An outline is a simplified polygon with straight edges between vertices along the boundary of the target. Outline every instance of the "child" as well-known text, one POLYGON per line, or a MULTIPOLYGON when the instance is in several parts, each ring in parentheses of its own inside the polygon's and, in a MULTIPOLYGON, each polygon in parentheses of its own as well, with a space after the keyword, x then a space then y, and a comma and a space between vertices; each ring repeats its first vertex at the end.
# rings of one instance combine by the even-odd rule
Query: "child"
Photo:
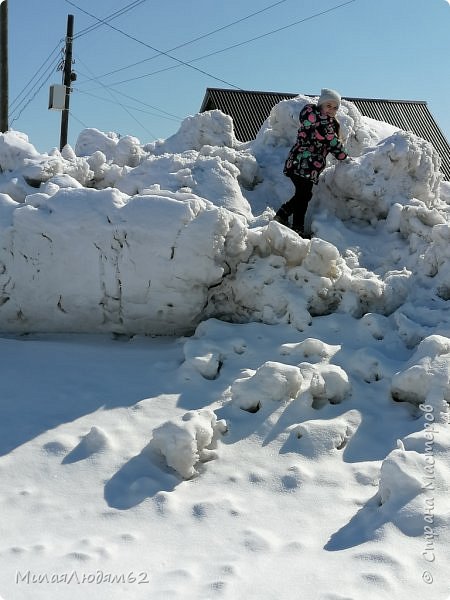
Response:
POLYGON ((304 220, 308 205, 312 195, 312 185, 318 183, 319 176, 325 167, 327 154, 331 153, 339 160, 345 160, 348 156, 339 137, 340 127, 335 117, 341 101, 341 95, 332 89, 323 88, 317 104, 307 104, 301 111, 299 117, 300 124, 296 142, 290 151, 284 166, 283 173, 292 180, 295 188, 295 194, 290 200, 282 205, 273 219, 284 225, 289 226, 289 216, 293 215, 292 229, 304 237, 304 220))

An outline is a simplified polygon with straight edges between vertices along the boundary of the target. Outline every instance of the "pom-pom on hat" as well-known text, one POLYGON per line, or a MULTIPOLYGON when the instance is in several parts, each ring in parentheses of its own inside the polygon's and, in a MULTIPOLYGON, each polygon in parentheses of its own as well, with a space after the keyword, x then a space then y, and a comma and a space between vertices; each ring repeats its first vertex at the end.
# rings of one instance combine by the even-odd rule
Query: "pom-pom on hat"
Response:
POLYGON ((328 101, 333 101, 337 103, 338 107, 339 108, 341 101, 341 97, 339 93, 333 89, 323 88, 321 92, 320 96, 318 100, 318 105, 320 105, 328 101))

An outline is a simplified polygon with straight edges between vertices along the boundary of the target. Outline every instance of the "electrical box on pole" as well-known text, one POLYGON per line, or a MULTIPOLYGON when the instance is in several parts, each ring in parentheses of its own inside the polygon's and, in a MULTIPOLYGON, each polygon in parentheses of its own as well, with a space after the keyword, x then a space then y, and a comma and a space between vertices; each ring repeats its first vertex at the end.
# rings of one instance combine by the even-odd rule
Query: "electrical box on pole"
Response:
POLYGON ((66 98, 67 91, 65 85, 61 84, 55 84, 50 86, 49 97, 49 103, 48 108, 52 110, 65 110, 66 98))

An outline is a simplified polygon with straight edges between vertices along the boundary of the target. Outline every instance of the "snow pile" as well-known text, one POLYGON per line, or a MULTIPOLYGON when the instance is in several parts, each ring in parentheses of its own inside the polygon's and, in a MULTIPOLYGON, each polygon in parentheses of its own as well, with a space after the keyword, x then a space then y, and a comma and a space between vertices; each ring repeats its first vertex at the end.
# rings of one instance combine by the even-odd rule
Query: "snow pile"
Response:
POLYGON ((360 267, 358 263, 354 267, 347 263, 334 245, 320 238, 305 240, 272 220, 267 227, 248 231, 248 245, 252 250, 248 259, 238 262, 235 270, 210 292, 210 303, 206 311, 207 315, 241 322, 256 320, 271 324, 282 322, 292 323, 299 331, 304 331, 313 316, 328 314, 336 310, 341 310, 360 317, 367 312, 391 313, 405 300, 409 288, 404 284, 411 273, 403 271, 388 271, 383 279, 374 273, 360 267))
POLYGON ((213 380, 218 378, 224 362, 232 360, 245 352, 246 346, 245 339, 232 337, 226 340, 221 339, 218 344, 212 335, 216 329, 221 327, 221 322, 210 319, 199 324, 194 333, 190 338, 186 340, 183 346, 184 360, 182 367, 183 375, 185 379, 192 379, 196 374, 200 374, 204 379, 213 380))
POLYGON ((145 146, 145 150, 151 154, 176 153, 182 152, 186 150, 195 150, 200 151, 204 146, 208 146, 232 148, 240 143, 235 139, 233 122, 230 116, 223 113, 219 110, 213 110, 187 117, 182 123, 178 132, 165 140, 160 140, 150 143, 145 146))
POLYGON ((439 171, 440 160, 430 143, 409 132, 399 131, 372 148, 367 148, 364 153, 349 164, 339 162, 335 169, 328 169, 323 175, 320 185, 320 199, 319 206, 324 209, 333 207, 336 214, 343 220, 354 219, 373 223, 388 216, 392 206, 411 204, 412 199, 419 200, 429 209, 439 204, 439 190, 442 177, 439 171))
POLYGON ((426 541, 423 556, 427 562, 433 562, 432 557, 436 548, 436 540, 444 531, 447 526, 448 516, 443 509, 442 503, 436 501, 436 497, 447 490, 450 462, 448 456, 448 425, 434 421, 433 407, 429 405, 422 405, 424 427, 422 431, 415 432, 398 442, 398 446, 383 460, 380 471, 379 490, 377 496, 386 520, 392 520, 399 529, 407 536, 416 536, 423 535, 426 541))
POLYGON ((450 400, 450 339, 439 335, 432 335, 421 341, 413 355, 402 371, 395 374, 392 379, 391 393, 394 400, 410 402, 417 405, 424 404, 431 405, 438 414, 442 411, 447 413, 450 400))
POLYGON ((104 164, 108 161, 121 167, 125 166, 136 167, 145 154, 138 139, 132 136, 126 136, 120 137, 113 132, 104 133, 94 128, 90 128, 82 131, 77 140, 75 148, 75 154, 79 157, 88 157, 88 162, 94 165, 104 164))
POLYGON ((293 427, 292 430, 293 435, 298 439, 298 448, 302 455, 311 459, 317 459, 326 454, 333 453, 337 450, 342 451, 357 429, 361 421, 361 417, 358 411, 351 410, 334 419, 328 420, 309 420, 293 427))
POLYGON ((244 376, 235 380, 228 391, 233 403, 242 409, 253 413, 257 412, 260 408, 270 406, 271 401, 288 402, 301 396, 303 403, 309 403, 313 408, 318 409, 328 403, 337 404, 343 401, 351 392, 351 385, 347 374, 340 366, 323 362, 315 364, 303 361, 296 366, 274 361, 267 361, 255 370, 247 369, 244 376))
POLYGON ((382 505, 389 501, 394 502, 405 503, 422 492, 422 482, 419 474, 423 472, 424 464, 423 457, 419 453, 412 451, 405 451, 404 448, 398 448, 394 450, 383 460, 380 471, 379 496, 382 505))
POLYGON ((78 445, 65 457, 63 462, 67 463, 79 461, 87 459, 111 449, 111 446, 109 438, 105 431, 101 428, 96 426, 92 426, 88 433, 83 436, 82 437, 78 445))
POLYGON ((288 401, 296 397, 300 390, 302 379, 300 371, 297 367, 276 362, 268 361, 262 365, 255 371, 247 371, 246 376, 236 380, 231 387, 231 394, 233 402, 242 409, 251 412, 256 412, 263 406, 272 401, 288 401))
POLYGON ((1 171, 13 171, 21 168, 26 165, 28 160, 38 159, 40 155, 34 147, 29 141, 27 136, 23 133, 17 132, 5 132, 0 135, 0 165, 1 171))
POLYGON ((307 362, 298 364, 305 382, 304 390, 311 398, 311 406, 316 409, 322 407, 327 403, 338 404, 344 400, 351 392, 351 385, 347 373, 338 365, 322 363, 316 364, 311 364, 307 362))
POLYGON ((434 213, 430 215, 421 211, 419 206, 416 212, 417 218, 414 224, 417 229, 417 223, 423 232, 425 219, 426 219, 427 233, 422 235, 429 243, 423 255, 423 260, 419 265, 422 269, 425 276, 433 277, 435 281, 436 294, 444 300, 450 299, 450 243, 450 227, 441 213, 434 213))
POLYGON ((424 500, 422 496, 426 462, 423 455, 413 451, 406 451, 402 448, 396 448, 382 461, 378 497, 383 511, 389 518, 394 514, 394 522, 405 535, 417 536, 424 532, 424 523, 423 519, 424 509, 424 500))
MULTIPOLYGON (((0 260, 3 264, 0 313, 4 329, 10 331, 116 331, 120 332, 181 333, 192 330, 200 319, 210 316, 242 321, 261 320, 266 323, 291 322, 301 331, 310 323, 312 315, 325 314, 340 306, 353 314, 360 314, 370 309, 390 310, 390 298, 399 303, 404 295, 396 293, 405 274, 390 274, 389 286, 370 273, 363 279, 359 268, 352 274, 336 247, 322 239, 304 240, 273 221, 263 228, 247 229, 243 220, 234 213, 217 207, 188 191, 173 192, 142 188, 141 194, 131 195, 117 189, 87 189, 72 185, 67 176, 46 180, 41 192, 28 195, 25 203, 18 204, 3 195, 0 207, 4 243, 0 253, 0 260), (74 248, 78 249, 78 261, 73 260, 74 248)), ((133 181, 138 182, 148 165, 146 161, 134 170, 133 181)))
POLYGON ((168 465, 174 469, 185 479, 189 479, 198 473, 196 466, 201 463, 217 458, 216 448, 218 437, 226 431, 226 421, 218 420, 214 412, 208 408, 203 410, 186 412, 180 419, 168 421, 153 431, 153 435, 149 448, 156 450, 163 455, 168 465))
POLYGON ((321 340, 314 338, 307 338, 302 341, 297 343, 287 343, 282 345, 280 349, 280 353, 285 356, 296 358, 307 359, 311 362, 327 362, 341 349, 341 345, 331 345, 326 343, 321 340))
POLYGON ((187 151, 181 154, 154 156, 147 157, 137 168, 118 173, 119 177, 112 177, 110 172, 104 174, 105 182, 99 182, 103 185, 113 186, 129 195, 142 194, 149 190, 163 190, 191 192, 202 198, 210 198, 216 206, 220 206, 250 218, 251 214, 250 206, 243 196, 239 186, 238 179, 240 172, 236 166, 218 156, 206 156, 194 151, 187 151))
POLYGON ((216 110, 187 118, 173 138, 142 145, 136 138, 88 129, 81 133, 74 152, 70 147, 40 156, 24 136, 13 132, 0 135, 0 233, 3 241, 0 251, 0 327, 7 331, 114 331, 124 333, 190 333, 201 320, 212 317, 238 322, 290 323, 303 332, 314 317, 341 310, 359 318, 369 312, 393 315, 406 343, 413 346, 432 332, 426 323, 414 323, 405 307, 434 276, 435 294, 445 301, 449 296, 447 203, 440 198, 439 160, 431 145, 410 133, 399 131, 381 140, 375 123, 366 121, 352 103, 343 102, 339 112, 343 138, 357 157, 351 165, 331 161, 315 191, 308 220, 317 235, 310 242, 270 220, 277 205, 289 196, 291 183, 282 175, 282 165, 296 132, 299 111, 310 98, 302 96, 277 104, 254 141, 244 144, 235 139, 231 118, 216 110), (346 228, 358 223, 383 228, 391 253, 389 265, 376 263, 377 251, 366 257, 359 247, 345 245, 346 228))
POLYGON ((88 163, 84 158, 78 158, 68 145, 61 154, 56 148, 51 154, 40 155, 28 140, 27 136, 19 132, 7 132, 0 135, 0 173, 7 173, 0 176, 0 193, 8 193, 14 201, 24 202, 28 194, 34 193, 39 186, 58 176, 69 176, 82 186, 87 186, 93 175, 88 163))

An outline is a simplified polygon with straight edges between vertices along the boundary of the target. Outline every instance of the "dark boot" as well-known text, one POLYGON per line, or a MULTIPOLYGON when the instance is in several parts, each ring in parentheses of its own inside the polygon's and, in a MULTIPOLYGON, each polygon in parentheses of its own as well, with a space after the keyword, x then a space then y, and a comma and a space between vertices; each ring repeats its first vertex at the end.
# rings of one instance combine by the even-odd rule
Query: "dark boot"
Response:
POLYGON ((298 235, 304 239, 311 239, 311 234, 307 233, 302 229, 293 229, 298 235))
POLYGON ((289 217, 290 215, 285 211, 283 207, 281 207, 277 212, 275 215, 273 220, 285 226, 289 226, 289 217))

